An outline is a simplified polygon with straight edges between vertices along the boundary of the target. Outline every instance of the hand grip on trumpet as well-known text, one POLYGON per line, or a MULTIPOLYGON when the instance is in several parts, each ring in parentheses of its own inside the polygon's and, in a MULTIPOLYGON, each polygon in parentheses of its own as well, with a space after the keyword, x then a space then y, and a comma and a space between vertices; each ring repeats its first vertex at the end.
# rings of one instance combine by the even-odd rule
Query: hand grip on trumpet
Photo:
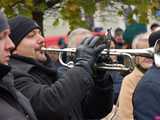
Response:
POLYGON ((97 57, 106 46, 105 44, 100 45, 96 46, 96 44, 99 39, 99 37, 90 37, 86 39, 82 41, 82 42, 78 47, 75 54, 75 66, 81 66, 85 68, 86 68, 86 70, 90 73, 94 72, 93 71, 93 67, 96 62, 97 58, 97 57))

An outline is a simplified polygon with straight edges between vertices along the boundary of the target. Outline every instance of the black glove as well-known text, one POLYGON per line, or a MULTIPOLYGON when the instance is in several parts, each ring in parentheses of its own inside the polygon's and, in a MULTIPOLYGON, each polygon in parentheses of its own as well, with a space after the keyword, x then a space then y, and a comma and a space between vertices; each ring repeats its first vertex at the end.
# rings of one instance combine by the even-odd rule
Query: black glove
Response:
POLYGON ((98 57, 98 56, 105 47, 106 49, 106 45, 104 44, 98 45, 97 47, 97 44, 96 44, 99 39, 99 37, 90 37, 86 39, 82 41, 82 42, 77 49, 76 53, 75 66, 80 66, 84 67, 91 75, 93 73, 93 69, 94 65, 95 64, 98 57))
MULTIPOLYGON (((113 81, 111 76, 111 72, 110 74, 111 71, 108 71, 104 69, 98 68, 100 69, 95 69, 94 72, 94 77, 93 75, 94 81, 96 86, 102 88, 113 87, 112 84, 113 86, 113 81)), ((96 64, 99 65, 103 65, 103 63, 106 64, 111 64, 113 63, 111 57, 107 55, 102 55, 101 53, 98 57, 96 64)))
POLYGON ((108 56, 100 54, 97 59, 96 65, 97 64, 105 63, 108 64, 112 64, 112 60, 110 56, 108 56))

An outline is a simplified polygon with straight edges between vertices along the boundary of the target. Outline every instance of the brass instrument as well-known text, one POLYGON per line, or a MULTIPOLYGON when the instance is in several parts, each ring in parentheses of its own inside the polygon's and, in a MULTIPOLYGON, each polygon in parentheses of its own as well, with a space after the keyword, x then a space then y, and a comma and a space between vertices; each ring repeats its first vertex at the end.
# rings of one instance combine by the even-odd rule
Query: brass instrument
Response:
MULTIPOLYGON (((95 65, 96 67, 100 69, 112 70, 129 71, 127 70, 132 71, 134 67, 134 62, 133 57, 135 56, 139 56, 153 58, 156 66, 159 67, 160 67, 160 40, 157 40, 157 41, 154 46, 155 47, 143 49, 111 49, 107 50, 109 49, 105 49, 100 53, 103 55, 107 55, 109 52, 109 55, 120 55, 129 57, 129 64, 127 68, 125 65, 121 64, 110 64, 104 63, 95 65)), ((62 53, 65 52, 69 52, 74 53, 76 52, 76 48, 66 48, 62 49, 46 48, 41 48, 42 51, 49 52, 59 52, 59 60, 62 65, 69 67, 73 67, 75 65, 72 63, 67 63, 67 64, 63 62, 62 57, 62 53)))

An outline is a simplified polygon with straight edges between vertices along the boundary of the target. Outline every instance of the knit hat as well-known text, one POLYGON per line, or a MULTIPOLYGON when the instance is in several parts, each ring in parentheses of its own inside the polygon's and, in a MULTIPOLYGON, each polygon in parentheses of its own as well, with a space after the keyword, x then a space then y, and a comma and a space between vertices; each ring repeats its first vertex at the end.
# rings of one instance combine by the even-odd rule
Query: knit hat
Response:
POLYGON ((8 20, 7 19, 4 13, 0 11, 0 32, 1 32, 6 29, 9 28, 8 20))
POLYGON ((16 17, 9 20, 9 24, 11 29, 11 32, 10 37, 17 48, 18 45, 25 36, 34 29, 36 28, 40 29, 40 26, 33 20, 23 16, 16 16, 16 17))
POLYGON ((153 47, 158 39, 160 39, 160 30, 159 30, 157 31, 156 31, 152 33, 151 34, 149 37, 149 46, 152 47, 153 47))

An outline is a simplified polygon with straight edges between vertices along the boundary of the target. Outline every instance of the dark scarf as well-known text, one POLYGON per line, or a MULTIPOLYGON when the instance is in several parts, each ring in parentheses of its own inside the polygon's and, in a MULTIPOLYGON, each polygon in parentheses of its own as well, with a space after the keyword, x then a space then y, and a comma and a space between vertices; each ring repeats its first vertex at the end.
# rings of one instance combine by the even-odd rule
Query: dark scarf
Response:
POLYGON ((45 55, 47 56, 47 60, 45 62, 41 62, 28 57, 16 55, 13 55, 12 58, 17 59, 26 63, 31 64, 36 67, 43 72, 49 75, 53 75, 52 76, 54 75, 56 77, 57 76, 57 72, 55 71, 57 71, 57 67, 56 66, 51 60, 48 56, 49 55, 45 55))

